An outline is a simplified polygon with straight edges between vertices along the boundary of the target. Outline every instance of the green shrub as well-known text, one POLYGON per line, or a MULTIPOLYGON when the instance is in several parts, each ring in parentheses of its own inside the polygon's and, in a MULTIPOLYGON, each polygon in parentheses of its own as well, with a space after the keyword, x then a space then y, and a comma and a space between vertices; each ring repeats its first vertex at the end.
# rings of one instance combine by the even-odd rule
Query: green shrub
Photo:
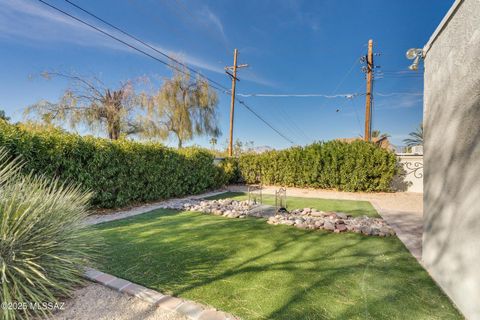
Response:
POLYGON ((25 161, 25 170, 81 185, 85 188, 94 192, 91 202, 94 206, 108 208, 119 207, 134 203, 158 200, 197 193, 219 187, 226 178, 213 163, 213 155, 206 150, 193 148, 177 151, 157 143, 142 143, 126 140, 113 141, 89 136, 84 137, 74 134, 63 133, 57 130, 28 130, 2 122, 0 126, 0 146, 7 148, 12 155, 21 156, 25 161))
POLYGON ((224 158, 219 165, 221 174, 222 174, 225 179, 224 184, 231 184, 242 183, 243 181, 238 165, 238 160, 235 158, 224 158))
POLYGON ((389 191, 391 182, 397 170, 396 164, 397 160, 394 154, 371 143, 360 141, 349 143, 337 141, 332 141, 324 143, 317 143, 304 147, 293 147, 289 149, 277 151, 271 151, 260 154, 245 154, 239 157, 238 162, 239 172, 246 183, 261 183, 269 185, 278 185, 296 187, 305 187, 342 190, 347 191, 389 191))
POLYGON ((86 229, 83 220, 87 215, 86 211, 91 194, 83 191, 74 185, 62 184, 57 180, 50 181, 46 178, 20 174, 20 165, 6 161, 7 153, 0 148, 0 277, 1 281, 0 298, 2 305, 0 312, 0 319, 21 319, 42 315, 46 315, 50 312, 43 303, 58 303, 58 297, 70 295, 74 287, 81 283, 81 277, 85 265, 90 265, 98 250, 99 238, 86 229))

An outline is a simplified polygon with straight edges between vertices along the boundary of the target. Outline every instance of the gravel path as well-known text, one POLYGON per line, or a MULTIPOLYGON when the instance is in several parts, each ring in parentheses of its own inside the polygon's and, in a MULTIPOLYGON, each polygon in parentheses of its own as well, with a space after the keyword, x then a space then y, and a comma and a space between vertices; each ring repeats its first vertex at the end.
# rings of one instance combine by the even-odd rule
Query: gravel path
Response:
POLYGON ((142 319, 151 320, 186 320, 186 318, 176 312, 170 311, 162 310, 153 305, 136 298, 112 290, 104 286, 97 284, 91 283, 83 288, 75 291, 73 299, 69 299, 65 304, 64 309, 50 317, 51 320, 138 320, 142 319))

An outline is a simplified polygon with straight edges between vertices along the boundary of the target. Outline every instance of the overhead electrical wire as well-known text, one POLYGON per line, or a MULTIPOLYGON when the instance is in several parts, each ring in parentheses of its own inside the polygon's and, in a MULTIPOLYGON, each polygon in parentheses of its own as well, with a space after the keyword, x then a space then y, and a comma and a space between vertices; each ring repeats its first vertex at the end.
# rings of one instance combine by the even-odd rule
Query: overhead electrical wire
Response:
POLYGON ((360 59, 359 58, 355 58, 353 63, 348 71, 341 79, 335 88, 332 92, 332 95, 334 95, 343 83, 353 70, 360 59))
MULTIPOLYGON (((167 62, 164 61, 141 49, 105 31, 69 13, 43 0, 38 0, 38 1, 59 12, 75 20, 80 23, 85 25, 101 33, 114 40, 123 44, 130 48, 163 64, 169 67, 172 67, 178 71, 184 73, 186 72, 182 70, 173 66, 167 62)), ((68 0, 64 0, 66 1, 70 3, 68 0)), ((208 80, 205 76, 204 78, 208 80)), ((218 88, 212 85, 213 87, 218 88)))
MULTIPOLYGON (((357 110, 356 106, 355 108, 355 103, 354 103, 356 100, 351 99, 352 104, 354 111, 357 122, 357 124, 359 128, 359 134, 361 137, 362 133, 362 127, 360 123, 359 116, 357 110)), ((357 91, 364 85, 362 84, 360 85, 359 85, 356 91, 357 91)), ((363 95, 365 95, 364 93, 363 95)))
POLYGON ((284 109, 282 105, 279 105, 278 111, 279 109, 280 113, 285 121, 285 123, 290 124, 293 126, 294 131, 296 134, 300 133, 300 135, 308 141, 312 140, 311 139, 310 137, 307 133, 302 127, 302 126, 297 124, 297 123, 287 110, 284 109))
MULTIPOLYGON (((192 72, 207 80, 211 83, 215 84, 223 89, 228 91, 229 89, 225 87, 221 84, 207 77, 196 70, 181 62, 151 45, 135 36, 125 31, 109 22, 89 11, 81 7, 73 2, 69 0, 63 0, 78 9, 91 16, 114 29, 147 47, 152 50, 159 54, 184 67, 191 72, 192 72)), ((183 72, 184 71, 171 65, 179 72, 183 72)), ((46 3, 42 0, 38 0, 40 1, 46 3)))
POLYGON ((241 93, 237 93, 238 96, 245 97, 321 97, 330 99, 337 98, 345 98, 350 99, 361 94, 356 93, 336 94, 331 95, 325 94, 319 94, 315 93, 309 94, 280 94, 258 93, 253 93, 247 94, 241 93))
POLYGON ((263 118, 247 105, 244 101, 237 98, 236 97, 236 101, 240 103, 242 105, 248 110, 252 113, 259 119, 283 138, 292 144, 295 144, 292 140, 287 137, 282 133, 279 131, 269 123, 263 119, 263 118))
MULTIPOLYGON (((141 49, 87 22, 55 6, 43 0, 38 0, 38 1, 51 8, 69 17, 82 24, 87 26, 128 47, 150 58, 167 66, 172 67, 169 63, 164 61, 141 49)), ((237 101, 264 123, 283 138, 292 144, 296 144, 292 140, 287 137, 263 118, 245 103, 237 98, 234 99, 237 101)), ((117 27, 107 22, 68 0, 65 1, 101 21, 124 34, 149 47, 152 47, 147 44, 117 27)), ((229 89, 220 84, 205 77, 195 70, 194 72, 201 75, 202 77, 210 82, 216 83, 221 87, 219 88, 210 83, 211 86, 216 89, 225 94, 230 94, 229 89)), ((156 49, 151 49, 165 56, 173 61, 177 61, 175 59, 156 49)), ((178 71, 185 74, 185 71, 177 68, 178 71)), ((185 66, 190 70, 190 68, 181 63, 178 64, 185 66)))
POLYGON ((423 93, 421 92, 398 92, 386 93, 376 92, 375 94, 382 97, 387 97, 397 95, 402 95, 419 96, 423 96, 423 93))

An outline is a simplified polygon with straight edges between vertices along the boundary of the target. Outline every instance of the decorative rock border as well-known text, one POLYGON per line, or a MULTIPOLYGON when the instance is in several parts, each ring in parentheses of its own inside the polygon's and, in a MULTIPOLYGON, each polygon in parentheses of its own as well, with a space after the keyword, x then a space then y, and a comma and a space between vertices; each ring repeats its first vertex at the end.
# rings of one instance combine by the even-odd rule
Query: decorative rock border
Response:
POLYGON ((89 280, 99 283, 119 292, 128 294, 134 296, 157 306, 162 309, 170 311, 175 311, 183 315, 190 320, 238 320, 239 318, 221 311, 190 301, 163 294, 156 291, 131 282, 91 268, 87 268, 84 274, 84 277, 89 280))
POLYGON ((304 208, 278 214, 268 219, 267 223, 275 225, 281 224, 288 225, 303 229, 321 229, 337 233, 346 232, 352 232, 359 233, 370 236, 375 236, 386 237, 395 235, 394 229, 388 225, 384 219, 380 218, 374 218, 366 216, 354 217, 348 214, 340 212, 329 212, 319 211, 309 208, 304 208))
POLYGON ((181 199, 179 200, 174 200, 168 201, 163 204, 164 208, 168 209, 192 211, 208 213, 216 215, 220 215, 231 218, 244 218, 250 215, 250 212, 255 208, 259 207, 259 205, 248 201, 239 201, 230 199, 208 200, 181 199))
POLYGON ((344 232, 351 232, 360 233, 369 236, 378 236, 382 237, 393 236, 396 234, 393 228, 382 218, 374 218, 366 216, 354 217, 348 214, 340 212, 325 212, 310 208, 296 209, 290 212, 286 211, 276 214, 273 206, 260 205, 247 201, 239 201, 230 199, 210 200, 202 200, 184 199, 182 200, 173 200, 164 203, 164 208, 180 210, 202 212, 232 218, 244 218, 248 216, 257 217, 268 218, 267 223, 274 225, 282 224, 304 229, 320 229, 330 231, 337 233, 344 232))

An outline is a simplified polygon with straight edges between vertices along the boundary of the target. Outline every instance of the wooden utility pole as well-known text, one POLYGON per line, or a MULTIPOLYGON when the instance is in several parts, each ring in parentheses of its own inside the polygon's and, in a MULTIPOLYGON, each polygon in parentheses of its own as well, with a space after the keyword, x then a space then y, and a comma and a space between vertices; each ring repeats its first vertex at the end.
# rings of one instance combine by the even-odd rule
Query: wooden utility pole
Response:
POLYGON ((365 120, 365 131, 364 135, 365 141, 371 141, 371 131, 372 97, 372 85, 374 64, 373 59, 373 41, 371 38, 368 43, 368 51, 366 59, 366 102, 365 109, 366 107, 365 120))
POLYGON ((236 82, 237 80, 240 81, 237 77, 237 68, 247 67, 247 64, 237 65, 237 60, 238 50, 234 48, 234 57, 233 66, 225 67, 226 72, 232 79, 231 99, 230 120, 229 139, 228 156, 231 157, 233 156, 233 135, 234 115, 235 96, 236 82), (231 69, 232 73, 229 72, 231 69))

